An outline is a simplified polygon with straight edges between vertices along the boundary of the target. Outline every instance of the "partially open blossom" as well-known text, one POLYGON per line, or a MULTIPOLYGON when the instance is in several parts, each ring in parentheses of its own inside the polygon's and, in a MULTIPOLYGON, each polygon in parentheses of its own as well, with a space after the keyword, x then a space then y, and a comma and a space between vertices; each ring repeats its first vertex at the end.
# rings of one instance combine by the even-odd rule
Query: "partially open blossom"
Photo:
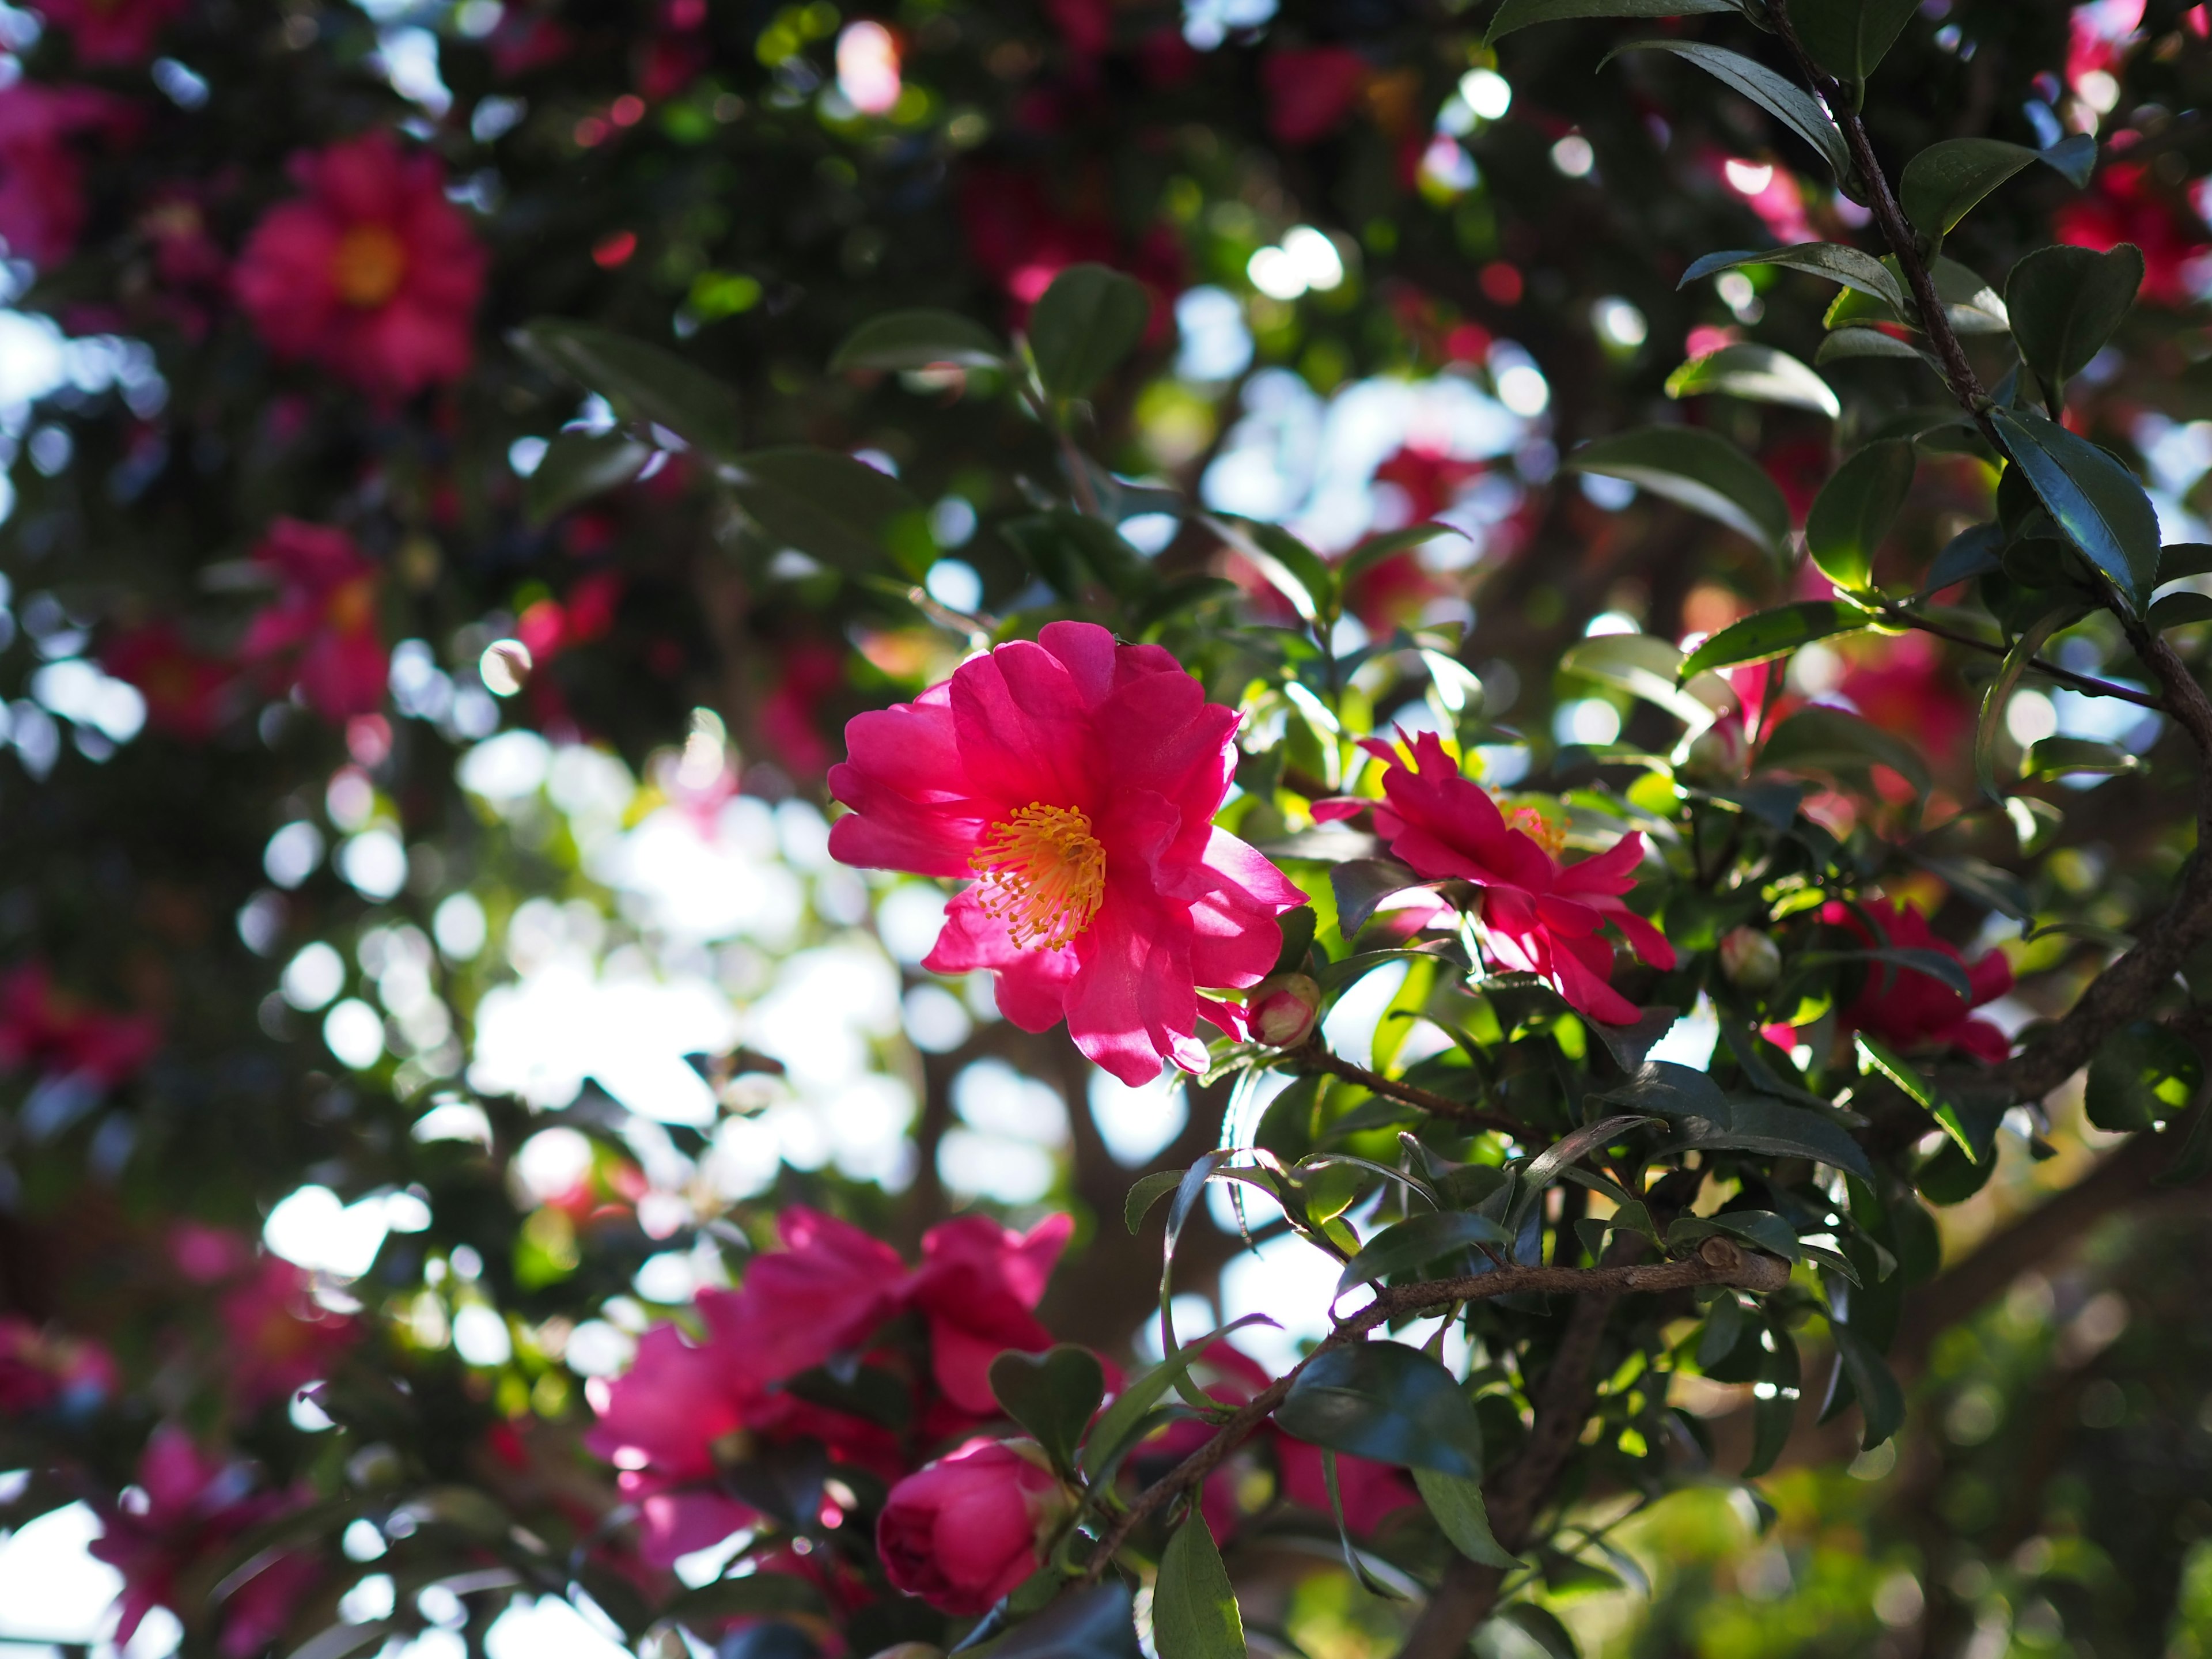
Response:
POLYGON ((213 735, 228 713, 238 675, 230 665, 192 650, 173 623, 161 620, 117 635, 100 652, 100 664, 107 672, 138 689, 145 701, 149 724, 156 730, 188 741, 204 741, 213 735))
POLYGON ((56 1407, 71 1413, 94 1407, 116 1391, 118 1376, 112 1358, 100 1343, 43 1330, 18 1315, 0 1315, 0 1418, 20 1417, 56 1407))
POLYGON ((1233 772, 1235 713, 1214 704, 1163 647, 1119 645, 1103 627, 1055 622, 1033 643, 1016 641, 969 661, 913 702, 858 716, 846 727, 849 759, 830 772, 830 793, 855 811, 833 826, 830 849, 844 863, 974 881, 951 901, 941 936, 923 965, 936 973, 994 972, 1000 1012, 1024 1030, 1044 1031, 1065 1017, 1077 1047, 1131 1086, 1152 1080, 1164 1060, 1200 1070, 1206 1056, 1194 1025, 1201 1016, 1231 1030, 1236 1021, 1200 988, 1247 988, 1267 975, 1280 950, 1277 915, 1305 902, 1304 894, 1255 850, 1212 824, 1233 772))
POLYGON ((1269 979, 1256 988, 1246 1004, 1249 1034, 1255 1041, 1274 1048, 1292 1048, 1304 1042, 1318 1021, 1322 993, 1317 982, 1304 974, 1287 974, 1269 979))
POLYGON ((1996 1024, 1972 1018, 1972 1011, 2008 993, 2014 981, 2009 962, 2001 951, 1991 951, 1970 963, 1955 947, 1935 935, 1918 910, 1885 901, 1862 901, 1859 906, 1881 935, 1874 939, 1853 908, 1836 900, 1822 908, 1821 921, 1851 933, 1869 946, 1895 951, 1924 951, 1947 957, 1962 967, 1972 994, 1965 999, 1942 981, 1904 963, 1884 960, 1866 963, 1864 983, 1851 1002, 1840 1010, 1840 1022, 1845 1031, 1864 1031, 1888 1045, 1904 1051, 1956 1048, 1988 1064, 1999 1064, 2009 1055, 2011 1042, 1996 1024))
POLYGON ((1504 967, 1543 976, 1573 1007, 1604 1024, 1627 1024, 1638 1018, 1635 1006, 1609 986, 1613 947, 1600 931, 1609 923, 1625 937, 1641 960, 1662 969, 1674 966, 1675 953, 1658 929, 1625 904, 1643 853, 1642 836, 1632 831, 1604 853, 1569 866, 1559 862, 1558 840, 1533 812, 1516 812, 1510 824, 1491 794, 1462 775, 1434 733, 1422 732, 1414 741, 1411 767, 1388 745, 1370 739, 1364 747, 1391 765, 1383 780, 1388 805, 1375 808, 1376 826, 1396 855, 1425 879, 1463 879, 1482 889, 1480 922, 1484 940, 1504 967))
POLYGON ((1052 1473, 1040 1449, 1028 1442, 978 1438, 894 1486, 878 1521, 877 1541, 886 1574, 894 1586, 956 1616, 981 1614, 1042 1566, 1052 1535, 1075 1508, 1075 1494, 1052 1473))
POLYGON ((376 604, 380 574, 345 532, 283 518, 274 522, 254 556, 254 562, 270 571, 278 585, 277 597, 254 617, 239 648, 246 664, 274 670, 280 684, 296 686, 315 712, 333 721, 374 712, 383 704, 390 659, 379 630, 376 604))
POLYGON ((960 1217, 931 1230, 923 1244, 924 1261, 907 1291, 908 1298, 928 1320, 935 1379, 948 1399, 965 1411, 983 1416, 997 1410, 988 1376, 990 1362, 1009 1348, 1035 1352, 1052 1346, 1052 1338, 1033 1315, 1050 1273, 1073 1230, 1072 1217, 1056 1212, 1024 1236, 981 1217, 960 1217))
POLYGON ((20 79, 0 88, 0 242, 9 255, 46 270, 69 256, 82 229, 86 210, 82 185, 82 165, 74 143, 94 131, 122 128, 131 119, 129 105, 107 93, 85 87, 52 87, 20 79))
POLYGON ((0 1068, 30 1068, 52 1077, 83 1076, 102 1086, 110 1088, 135 1074, 159 1046, 159 1025, 149 1017, 116 1014, 88 1005, 57 988, 43 963, 25 963, 0 975, 0 1068))
POLYGON ((446 198, 443 166, 429 153, 405 154, 390 132, 378 130, 295 159, 292 174, 305 193, 264 214, 240 256, 235 279, 240 301, 269 343, 281 355, 312 359, 380 398, 398 399, 464 374, 472 358, 472 320, 483 287, 485 257, 461 211, 446 198))
POLYGON ((138 64, 150 56, 161 29, 185 9, 189 0, 40 0, 35 9, 46 24, 70 36, 79 63, 94 67, 138 64))
POLYGON ((1723 973, 1732 986, 1755 993, 1771 988, 1779 979, 1782 963, 1779 948, 1768 933, 1746 925, 1733 929, 1721 939, 1718 950, 1723 973))

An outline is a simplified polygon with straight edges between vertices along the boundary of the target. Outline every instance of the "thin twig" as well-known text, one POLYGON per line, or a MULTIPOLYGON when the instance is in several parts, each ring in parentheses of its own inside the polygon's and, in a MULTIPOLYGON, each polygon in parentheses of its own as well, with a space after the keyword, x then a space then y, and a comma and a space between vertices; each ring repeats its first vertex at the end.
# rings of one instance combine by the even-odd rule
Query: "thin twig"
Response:
POLYGON ((1530 1133, 1527 1127, 1513 1118, 1485 1110, 1443 1095, 1395 1079, 1346 1060, 1328 1051, 1316 1039, 1289 1056, 1302 1071, 1328 1073, 1363 1086, 1374 1093, 1417 1107, 1431 1115, 1525 1139, 1530 1133))
MULTIPOLYGON (((2174 713, 2166 701, 2132 689, 2075 672, 2039 657, 2030 659, 2026 669, 2087 696, 2122 700, 2160 713, 2174 713)), ((1891 606, 1883 613, 1899 623, 1954 644, 1998 658, 2007 655, 2006 647, 1932 622, 1914 612, 1891 606)))

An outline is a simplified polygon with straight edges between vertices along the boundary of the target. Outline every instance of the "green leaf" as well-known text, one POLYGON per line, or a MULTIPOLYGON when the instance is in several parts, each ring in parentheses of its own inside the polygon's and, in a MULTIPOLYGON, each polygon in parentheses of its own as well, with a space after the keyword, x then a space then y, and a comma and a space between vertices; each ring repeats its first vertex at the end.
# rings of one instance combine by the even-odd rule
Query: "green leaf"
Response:
POLYGON ((723 1578, 681 1591, 662 1608, 662 1616, 682 1622, 710 1626, 718 1632, 722 1620, 735 1617, 785 1614, 820 1615, 828 1611, 822 1592, 812 1583, 789 1572, 759 1571, 742 1577, 723 1578))
POLYGON ((1707 1073, 1671 1061, 1645 1061, 1626 1082, 1606 1091, 1590 1096, 1592 1100, 1670 1117, 1696 1115, 1721 1118, 1728 1112, 1728 1099, 1707 1073))
POLYGON ((1071 265, 1057 276, 1030 313, 1028 332, 1039 376, 1048 393, 1059 398, 1085 397, 1133 350, 1142 337, 1151 313, 1151 296, 1142 283, 1105 265, 1093 263, 1071 265))
POLYGON ((2146 616, 2146 624, 2154 632, 2162 632, 2173 628, 2200 623, 2212 619, 2212 596, 2185 591, 2163 596, 2154 602, 2146 616))
POLYGON ((1170 1537, 1160 1559, 1152 1603, 1154 1646, 1160 1659, 1246 1659, 1246 1640, 1235 1592, 1205 1519, 1194 1510, 1170 1537))
POLYGON ((1838 586, 1850 592, 1869 589, 1875 555, 1908 495, 1917 467, 1917 454, 1910 441, 1890 440, 1868 445, 1847 459, 1821 489, 1808 514, 1806 527, 1807 547, 1816 566, 1838 586))
POLYGON ((1804 951, 1798 960, 1808 965, 1865 961, 1906 969, 1938 981, 1954 994, 1965 1000, 1972 996, 1971 983, 1960 963, 1949 955, 1937 950, 1884 945, 1835 951, 1804 951))
POLYGON ((1695 729, 1710 725, 1721 709, 1731 704, 1733 695, 1724 683, 1716 679, 1686 684, 1692 678, 1680 651, 1669 641, 1656 636, 1633 634, 1599 635, 1575 643, 1560 658, 1559 669, 1611 686, 1656 705, 1695 729))
POLYGON ((1921 595, 1926 597, 1964 581, 1996 572, 2002 568, 2002 555, 2006 538, 2002 526, 1994 523, 1970 526, 1944 546, 1929 568, 1921 595))
POLYGON ((1847 81, 1865 81, 1873 72, 1917 8, 1918 0, 1794 0, 1790 16, 1805 46, 1823 67, 1847 81))
POLYGON ((2151 1127, 2186 1109, 2203 1082, 2203 1063, 2192 1045, 2167 1028, 2145 1020, 2124 1025, 2106 1040, 2089 1065, 2085 1093, 2085 1111, 2091 1123, 2107 1132, 2124 1133, 2151 1127))
POLYGON ((1490 1527, 1480 1481, 1419 1467, 1413 1471, 1413 1481, 1430 1512, 1448 1540, 1468 1559, 1479 1564, 1510 1570, 1522 1564, 1498 1543, 1490 1527))
POLYGON ((1623 1138, 1628 1130, 1657 1120, 1645 1114, 1626 1114, 1609 1116, 1571 1132, 1528 1162, 1522 1172, 1522 1190, 1516 1209, 1537 1202, 1541 1193, 1564 1170, 1590 1153, 1623 1138))
POLYGON ((2154 1178, 2154 1184, 2165 1187, 2190 1185, 2203 1179, 2208 1170, 2212 1170, 2212 1104, 2199 1107, 2191 1114, 2190 1128, 2181 1147, 2168 1167, 2154 1178))
POLYGON ((1888 1079, 1936 1118, 1939 1124, 1969 1158, 1979 1163, 1982 1156, 1955 1106, 1928 1081, 1917 1067, 1879 1040, 1863 1031, 1853 1034, 1856 1048, 1862 1063, 1888 1079))
POLYGON ((2079 149, 2067 147, 2045 153, 1996 139, 1969 137, 1942 141, 1921 151, 1907 162, 1899 178, 1899 198, 1908 218, 1922 234, 1940 240, 1994 190, 2036 161, 2045 161, 2069 177, 2079 149))
POLYGON ((1702 257, 1690 265, 1677 287, 1723 270, 1758 264, 1775 265, 1816 275, 1883 301, 1899 317, 1906 308, 1905 293, 1896 274, 1875 257, 1846 245, 1814 241, 1757 252, 1737 251, 1717 252, 1702 257))
POLYGON ((1738 1097, 1728 1100, 1725 1120, 1702 1115, 1682 1120, 1680 1137, 1669 1140, 1662 1150, 1669 1154, 1694 1150, 1736 1150, 1777 1157, 1807 1158, 1872 1181, 1872 1167, 1863 1150, 1842 1127, 1814 1110, 1767 1100, 1738 1097))
POLYGON ((1080 1465, 1085 1474, 1095 1477, 1110 1463, 1125 1442, 1169 1391, 1178 1385, 1209 1347, 1238 1328, 1253 1324, 1275 1325, 1277 1322, 1264 1314, 1250 1314, 1224 1325, 1203 1338, 1178 1347, 1174 1355, 1127 1384, 1092 1425, 1085 1442, 1080 1465))
POLYGON ((1644 19, 1741 12, 1735 0, 1505 0, 1492 19, 1486 37, 1486 45, 1525 27, 1543 23, 1591 18, 1623 18, 1644 19))
POLYGON ((1863 1449, 1869 1449, 1889 1439, 1903 1424, 1905 1408, 1903 1391, 1884 1359, 1871 1343, 1845 1323, 1831 1321, 1831 1330, 1843 1367, 1859 1404, 1863 1417, 1863 1449))
POLYGON ((1876 763, 1890 768, 1924 797, 1931 782, 1924 761, 1912 744, 1844 710, 1815 705, 1798 711, 1777 724, 1762 746, 1759 758, 1761 767, 1796 771, 1826 771, 1848 776, 1863 775, 1876 763))
POLYGON ((1662 50, 1690 62, 1764 108, 1820 154, 1839 181, 1850 179, 1852 163, 1842 136, 1817 100, 1794 82, 1753 60, 1725 49, 1694 41, 1650 40, 1630 42, 1615 48, 1601 64, 1625 52, 1640 50, 1662 50))
POLYGON ((1815 354, 1814 363, 1823 365, 1832 362, 1870 358, 1917 361, 1940 374, 1942 367, 1926 349, 1873 327, 1841 327, 1826 336, 1815 354))
POLYGON ((1466 532, 1451 525, 1433 521, 1426 521, 1370 537, 1353 549, 1336 568, 1335 574, 1340 585, 1348 586, 1357 576, 1393 556, 1449 534, 1466 540, 1466 532))
POLYGON ((1063 1594, 990 1645, 991 1659, 1143 1659, 1134 1627, 1132 1592, 1117 1574, 1109 1571, 1102 1583, 1063 1594))
POLYGON ((734 460, 744 442, 738 401, 735 390, 671 351, 615 331, 556 319, 542 319, 525 325, 515 337, 519 349, 544 367, 566 375, 605 398, 620 416, 635 423, 659 425, 716 462, 734 460))
POLYGON ((2157 585, 2163 586, 2175 580, 2212 573, 2212 544, 2175 544, 2162 547, 2157 574, 2157 585))
POLYGON ((1749 400, 1813 410, 1836 419, 1840 414, 1840 403, 1832 389, 1812 368, 1786 353, 1757 344, 1738 343, 1686 362, 1670 375, 1664 388, 1671 398, 1711 394, 1730 395, 1749 400))
POLYGON ((2010 457, 2060 530, 2112 582, 2138 612, 2157 579, 2161 550, 2156 512, 2135 475, 2106 451, 2037 414, 1996 408, 1990 415, 2010 457))
POLYGON ((1036 1440, 1060 1469, 1072 1468, 1077 1447, 1104 1395, 1104 1372, 1097 1358, 1089 1348, 1063 1342, 1040 1354, 1007 1349, 991 1362, 988 1375, 992 1392, 1009 1416, 1036 1440))
POLYGON ((1743 618, 1706 640, 1684 661, 1681 672, 1685 675, 1765 661, 1790 653, 1808 643, 1864 629, 1872 619, 1863 609, 1838 600, 1800 601, 1743 618))
POLYGON ((2027 667, 2053 634, 2075 614, 2069 605, 2050 611, 2030 626, 2009 647, 1984 696, 1978 720, 1974 753, 1977 781, 1984 793, 1993 801, 2004 799, 1996 784, 1996 740, 2011 696, 2027 667))
POLYGON ((1621 478, 1713 519, 1771 551, 1790 534, 1790 515, 1784 493, 1759 464, 1727 440, 1701 428, 1650 427, 1591 441, 1572 453, 1562 464, 1568 469, 1621 478))
POLYGON ((2055 406, 2063 401, 2066 383, 2083 368, 2111 337, 2134 302, 2144 276, 2144 256, 2133 244, 2122 243, 2106 253, 2073 246, 2051 246, 2029 253, 2014 264, 2006 282, 2005 301, 2021 356, 2055 406))
POLYGON ((1318 1353, 1300 1373, 1273 1418, 1278 1426, 1296 1438, 1325 1448, 1406 1468, 1428 1468, 1479 1482, 1484 1462, 1480 1425, 1462 1384, 1437 1361, 1404 1344, 1377 1340, 1352 1343, 1318 1353))
POLYGON ((848 335, 830 361, 833 374, 851 369, 912 370, 948 364, 961 367, 1001 367, 1009 356, 1008 348, 989 330, 960 314, 942 310, 918 309, 887 313, 867 320, 848 335))
POLYGON ((1512 1239, 1504 1228, 1487 1216, 1468 1211, 1446 1211, 1419 1215, 1385 1228, 1372 1237, 1345 1267, 1332 1300, 1358 1286, 1407 1270, 1479 1243, 1510 1246, 1512 1239))
POLYGON ((1079 592, 1085 586, 1084 571, 1123 604, 1133 604, 1148 593, 1155 580, 1151 568, 1110 523, 1071 509, 1058 508, 1002 522, 999 532, 1040 572, 1056 571, 1061 581, 1079 592))
POLYGON ((620 432, 562 431, 552 438, 537 468, 531 473, 523 488, 526 514, 531 524, 541 526, 581 501, 630 482, 654 453, 651 447, 620 432))
MULTIPOLYGON (((765 535, 851 574, 867 574, 902 569, 891 550, 892 522, 904 514, 921 513, 920 504, 898 482, 864 463, 835 451, 802 445, 750 452, 735 458, 730 487, 743 509, 765 535)), ((923 572, 908 568, 902 573, 917 580, 923 572)))
POLYGON ((2141 771, 2145 764, 2141 758, 2113 744, 2069 737, 2052 737, 2036 741, 2024 752, 2020 770, 2022 779, 2042 779, 2082 774, 2117 775, 2141 771))
POLYGON ((1125 1204, 1125 1218, 1129 1231, 1133 1235, 1139 1231, 1145 1218, 1161 1198, 1172 1192, 1181 1184, 1185 1174, 1182 1170, 1170 1170, 1153 1172, 1140 1178, 1129 1190, 1125 1204))
MULTIPOLYGON (((1960 333, 2002 333, 2008 328, 2008 316, 2002 300, 1995 289, 1970 267, 1940 254, 1929 263, 1929 276, 1946 319, 1960 333)), ((1832 331, 1853 325, 1909 323, 1918 328, 1923 320, 1908 289, 1906 309, 1893 308, 1858 291, 1840 294, 1824 315, 1824 326, 1832 331)), ((1893 256, 1884 256, 1881 263, 1895 276, 1901 289, 1905 286, 1902 269, 1893 256)))
POLYGON ((1347 941, 1352 939, 1372 917, 1383 900, 1395 894, 1420 885, 1422 879, 1413 869, 1392 858, 1348 860, 1330 867, 1329 882, 1337 904, 1339 933, 1347 941))

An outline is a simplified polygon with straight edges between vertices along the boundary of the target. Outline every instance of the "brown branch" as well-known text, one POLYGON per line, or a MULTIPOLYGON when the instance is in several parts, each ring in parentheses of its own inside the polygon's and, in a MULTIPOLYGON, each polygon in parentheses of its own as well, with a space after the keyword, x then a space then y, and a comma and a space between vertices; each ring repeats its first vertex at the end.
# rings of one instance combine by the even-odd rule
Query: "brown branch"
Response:
MULTIPOLYGON (((2072 672, 2039 657, 2029 659, 2027 670, 2088 696, 2121 700, 2158 712, 2172 713, 2166 702, 2129 688, 2072 672)), ((1884 613, 1898 623, 1954 644, 2000 659, 2008 654, 2005 647, 1932 622, 1919 614, 1896 608, 1887 608, 1884 613)))
MULTIPOLYGON (((1300 1374, 1321 1354, 1362 1339, 1376 1325, 1465 1302, 1525 1292, 1585 1296, 1609 1307, 1620 1295, 1720 1285, 1765 1292, 1787 1285, 1790 1269, 1778 1259, 1743 1249, 1723 1237, 1705 1239, 1696 1257, 1655 1265, 1609 1265, 1587 1269, 1552 1267, 1504 1267, 1483 1274, 1379 1289, 1373 1302, 1337 1322, 1330 1334, 1304 1359, 1230 1416, 1202 1446, 1141 1492, 1103 1537, 1083 1577, 1085 1584, 1096 1583, 1135 1529, 1180 1494, 1195 1489, 1244 1437, 1282 1403, 1300 1374)), ((1579 1421, 1565 1443, 1571 1448, 1579 1421)))
POLYGON ((1322 1047, 1317 1036, 1288 1056, 1302 1072, 1327 1073, 1361 1085, 1374 1093, 1417 1107, 1432 1115, 1500 1133, 1525 1141, 1531 1132, 1514 1118, 1487 1111, 1441 1094, 1392 1079, 1341 1059, 1322 1047))

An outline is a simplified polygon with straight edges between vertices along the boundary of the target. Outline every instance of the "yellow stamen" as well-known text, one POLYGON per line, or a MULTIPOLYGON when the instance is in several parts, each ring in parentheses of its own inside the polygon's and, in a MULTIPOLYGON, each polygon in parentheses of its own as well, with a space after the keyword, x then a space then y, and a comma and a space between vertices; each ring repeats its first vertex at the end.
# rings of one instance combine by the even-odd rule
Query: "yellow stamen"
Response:
POLYGON ((331 276, 339 297, 349 306, 367 309, 384 305, 398 288, 406 270, 407 255, 404 245, 392 229, 377 223, 358 223, 343 232, 332 260, 331 276))
POLYGON ((1508 812, 1509 827, 1521 831, 1556 860, 1561 854, 1567 841, 1565 822, 1554 824, 1535 808, 1521 806, 1508 812))
POLYGON ((979 878, 978 899, 984 914, 1007 925, 1009 938, 1017 948, 1061 949, 1086 929, 1103 900, 1106 862, 1103 847, 1091 833, 1091 822, 1081 810, 1031 803, 991 828, 972 851, 969 863, 979 878))

